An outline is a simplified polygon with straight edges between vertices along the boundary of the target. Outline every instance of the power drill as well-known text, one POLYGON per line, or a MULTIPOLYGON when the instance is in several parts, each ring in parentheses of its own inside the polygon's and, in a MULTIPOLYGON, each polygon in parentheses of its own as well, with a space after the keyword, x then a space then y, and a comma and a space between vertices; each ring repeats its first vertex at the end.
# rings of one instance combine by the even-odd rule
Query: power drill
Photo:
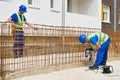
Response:
POLYGON ((88 57, 89 54, 89 61, 93 60, 92 59, 92 55, 94 52, 95 51, 91 48, 87 48, 85 51, 85 57, 88 57))

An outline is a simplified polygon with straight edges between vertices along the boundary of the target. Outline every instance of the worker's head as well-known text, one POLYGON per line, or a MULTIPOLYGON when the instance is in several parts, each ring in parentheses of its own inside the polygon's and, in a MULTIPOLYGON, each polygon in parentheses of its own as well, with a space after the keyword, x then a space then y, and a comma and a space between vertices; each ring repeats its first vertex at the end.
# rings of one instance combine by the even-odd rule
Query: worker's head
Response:
POLYGON ((22 11, 23 13, 27 12, 27 7, 24 5, 20 5, 19 7, 19 11, 22 11))
POLYGON ((79 37, 79 41, 83 44, 86 42, 86 38, 87 38, 86 34, 81 34, 79 37))

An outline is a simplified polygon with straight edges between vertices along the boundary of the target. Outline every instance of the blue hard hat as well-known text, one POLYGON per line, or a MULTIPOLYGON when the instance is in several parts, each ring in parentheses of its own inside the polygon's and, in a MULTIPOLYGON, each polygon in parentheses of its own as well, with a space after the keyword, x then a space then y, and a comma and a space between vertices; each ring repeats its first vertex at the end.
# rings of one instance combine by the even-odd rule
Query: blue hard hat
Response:
POLYGON ((82 34, 79 36, 79 40, 83 45, 85 42, 87 37, 86 34, 82 34))
POLYGON ((27 12, 27 7, 24 5, 20 5, 19 7, 19 11, 20 10, 24 12, 27 12))

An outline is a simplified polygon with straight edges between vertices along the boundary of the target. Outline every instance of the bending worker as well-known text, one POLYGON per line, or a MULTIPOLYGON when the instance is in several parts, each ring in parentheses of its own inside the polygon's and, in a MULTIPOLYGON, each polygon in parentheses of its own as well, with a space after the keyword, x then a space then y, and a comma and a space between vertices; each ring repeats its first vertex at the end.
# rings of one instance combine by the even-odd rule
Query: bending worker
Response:
POLYGON ((94 51, 94 53, 97 52, 96 60, 95 61, 93 65, 88 67, 90 68, 88 69, 98 69, 99 67, 99 65, 106 65, 107 57, 108 53, 108 49, 110 42, 110 38, 107 34, 100 32, 96 33, 93 33, 87 36, 86 34, 82 34, 79 36, 79 40, 82 44, 87 43, 89 44, 94 51))
POLYGON ((13 14, 8 18, 8 22, 10 22, 12 26, 13 30, 12 28, 13 36, 14 44, 13 49, 14 47, 14 53, 15 57, 23 56, 24 41, 24 37, 23 24, 25 23, 30 27, 36 29, 35 27, 28 22, 23 14, 26 12, 27 12, 27 7, 24 5, 20 5, 19 7, 19 11, 18 12, 13 14))

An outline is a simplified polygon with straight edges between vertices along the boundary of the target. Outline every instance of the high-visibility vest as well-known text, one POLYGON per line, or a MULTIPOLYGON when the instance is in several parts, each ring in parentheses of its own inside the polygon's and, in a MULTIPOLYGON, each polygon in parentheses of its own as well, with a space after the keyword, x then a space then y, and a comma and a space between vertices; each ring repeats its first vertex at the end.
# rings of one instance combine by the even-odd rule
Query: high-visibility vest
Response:
POLYGON ((17 12, 16 14, 18 18, 18 22, 14 24, 16 25, 15 26, 16 30, 21 31, 22 31, 24 20, 24 16, 22 15, 21 14, 22 18, 23 19, 21 19, 19 14, 17 12))
MULTIPOLYGON (((101 46, 104 42, 106 42, 109 37, 107 34, 100 32, 96 33, 93 33, 89 35, 87 36, 89 37, 87 37, 89 41, 90 41, 91 38, 95 36, 98 36, 98 40, 97 44, 98 42, 101 46)), ((96 45, 94 45, 90 42, 88 43, 93 47, 91 48, 96 48, 96 45)))

